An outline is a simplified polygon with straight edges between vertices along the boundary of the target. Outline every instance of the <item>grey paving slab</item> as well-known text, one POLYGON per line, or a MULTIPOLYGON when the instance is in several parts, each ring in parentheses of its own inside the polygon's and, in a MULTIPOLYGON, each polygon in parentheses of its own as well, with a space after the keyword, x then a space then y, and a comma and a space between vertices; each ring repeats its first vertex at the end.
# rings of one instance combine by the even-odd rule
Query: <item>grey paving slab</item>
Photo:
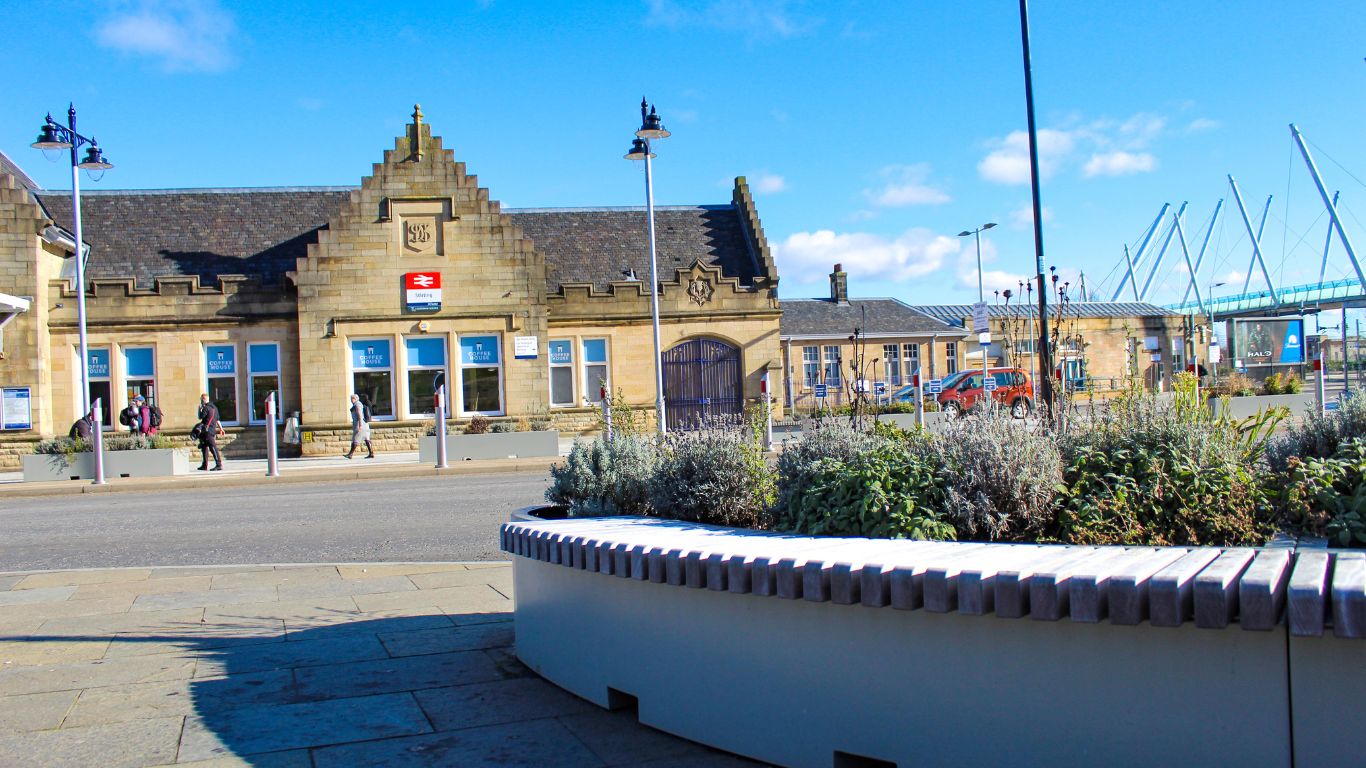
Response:
POLYGON ((192 592, 181 592, 162 594, 141 595, 134 600, 132 610, 136 612, 166 610, 191 607, 203 607, 267 602, 278 599, 275 586, 220 590, 214 589, 192 592))
MULTIPOLYGON (((255 754, 246 757, 228 756, 199 761, 184 762, 175 764, 175 768, 312 768, 312 762, 308 748, 271 753, 255 754)), ((169 768, 169 766, 157 766, 156 768, 169 768)))
POLYGON ((0 690, 8 694, 16 694, 79 689, 130 683, 183 679, 193 676, 195 665, 194 660, 154 658, 133 658, 50 665, 35 667, 22 667, 0 670, 0 690))
POLYGON ((585 713, 597 711, 595 706, 538 678, 524 678, 416 691, 414 695, 436 730, 443 731, 585 713))
POLYGON ((61 725, 64 718, 80 692, 72 690, 9 696, 0 696, 0 733, 4 733, 54 729, 61 725))
MULTIPOLYGON (((0 623, 8 624, 25 623, 37 620, 44 622, 66 618, 126 613, 133 603, 133 598, 129 596, 88 600, 64 600, 56 602, 40 602, 6 606, 0 610, 0 623)), ((8 592, 3 594, 15 594, 8 592)))
POLYGON ((210 589, 210 576, 187 576, 179 578, 146 579, 141 581, 80 585, 72 596, 72 600, 145 595, 155 594, 204 591, 210 589))
MULTIPOLYGON (((205 612, 200 608, 190 608, 164 611, 99 613, 66 617, 52 617, 43 622, 40 632, 46 636, 87 636, 112 635, 122 633, 137 633, 147 636, 190 631, 199 632, 204 630, 203 617, 205 612)), ((89 605, 95 601, 78 601, 72 605, 89 605)), ((7 612, 0 612, 0 616, 6 616, 7 612)), ((131 605, 131 601, 120 602, 131 605)))
POLYGON ((416 690, 502 679, 503 674, 491 657, 481 651, 469 651, 357 662, 296 669, 295 677, 301 699, 327 699, 416 690))
POLYGON ((76 640, 63 639, 59 640, 31 635, 14 639, 0 639, 0 669, 5 668, 9 665, 24 665, 55 664, 96 660, 104 657, 110 644, 110 638, 83 638, 76 640))
POLYGON ((467 569, 460 571, 445 571, 419 574, 415 574, 408 577, 418 588, 426 589, 483 584, 511 585, 512 579, 511 569, 467 569))
POLYGON ((199 658, 206 652, 269 643, 280 643, 285 641, 285 634, 278 622, 273 630, 262 629, 245 632, 238 628, 225 628, 206 625, 199 631, 179 631, 172 633, 153 635, 142 633, 122 633, 114 635, 104 655, 106 659, 161 655, 177 655, 183 658, 199 658))
POLYGON ((557 718, 581 741, 607 765, 635 765, 645 761, 669 758, 682 758, 708 754, 709 750, 701 745, 674 737, 659 731, 640 725, 629 711, 609 712, 599 710, 594 712, 557 718))
POLYGON ((329 579, 307 580, 295 583, 287 582, 276 586, 280 601, 318 598, 415 591, 418 587, 406 576, 391 576, 361 579, 329 579))
POLYGON ((325 637, 337 637, 350 634, 410 631, 426 629, 446 629, 456 626, 451 618, 437 608, 410 608, 383 612, 357 613, 350 620, 337 616, 331 616, 325 621, 303 619, 285 623, 290 639, 306 638, 313 639, 325 637))
POLYGON ((82 692, 65 719, 64 727, 83 726, 171 716, 192 716, 252 705, 293 703, 296 699, 292 673, 288 669, 267 672, 235 674, 229 677, 207 679, 181 680, 90 688, 82 692))
POLYGON ((378 637, 391 656, 396 657, 459 651, 477 650, 512 645, 514 638, 514 628, 511 621, 460 627, 452 626, 441 628, 378 633, 378 637))
POLYGON ((62 586, 140 581, 148 578, 152 569, 146 568, 116 568, 114 569, 96 569, 72 571, 54 571, 28 574, 14 589, 29 589, 62 586))
POLYGON ((185 720, 179 755, 179 761, 202 760, 232 754, 243 755, 325 745, 338 744, 429 732, 431 727, 410 694, 401 693, 295 704, 244 707, 185 720))
POLYGON ((511 611, 512 601, 490 585, 471 585, 375 595, 358 595, 354 599, 360 610, 364 612, 380 611, 394 608, 417 607, 437 607, 448 613, 477 613, 511 611))
POLYGON ((191 576, 213 576, 236 573, 259 571, 270 571, 274 570, 272 566, 264 565, 242 565, 240 566, 199 566, 167 567, 154 569, 148 577, 149 580, 167 579, 191 576))
POLYGON ((21 575, 4 575, 0 577, 0 591, 7 591, 20 582, 24 577, 21 575))
POLYGON ((289 569, 273 568, 266 570, 247 571, 213 576, 213 588, 221 590, 248 589, 286 585, 296 585, 321 581, 340 581, 341 577, 335 566, 328 565, 289 569))
POLYGON ((345 579, 370 578, 389 576, 425 574, 452 571, 467 571, 471 569, 465 564, 455 563, 396 563, 392 564, 338 565, 337 569, 340 577, 345 579))
POLYGON ((499 766, 503 768, 591 768, 606 765, 557 720, 550 719, 521 723, 489 726, 410 737, 318 749, 313 754, 316 768, 351 768, 364 765, 374 768, 427 768, 431 766, 499 766))
POLYGON ((138 768, 142 766, 173 762, 176 758, 183 720, 180 716, 116 724, 0 735, 0 766, 40 766, 83 768, 138 768))
POLYGON ((207 651, 200 655, 194 677, 214 677, 278 669, 300 668, 388 658, 385 648, 373 634, 356 633, 347 636, 301 640, 255 645, 215 652, 207 651))
POLYGON ((8 590, 0 593, 0 607, 25 604, 58 602, 67 600, 77 591, 75 586, 54 587, 8 590))

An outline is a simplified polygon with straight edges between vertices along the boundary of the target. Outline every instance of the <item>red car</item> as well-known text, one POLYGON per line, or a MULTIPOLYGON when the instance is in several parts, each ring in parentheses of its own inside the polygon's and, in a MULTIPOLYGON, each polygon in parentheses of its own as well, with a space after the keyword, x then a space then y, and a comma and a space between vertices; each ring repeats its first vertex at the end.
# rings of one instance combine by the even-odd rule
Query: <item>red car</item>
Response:
MULTIPOLYGON (((1017 368, 991 368, 988 372, 995 381, 995 389, 991 394, 998 404, 1008 407, 1012 416, 1016 418, 1023 418, 1031 412, 1033 405, 1033 391, 1032 380, 1025 370, 1017 368)), ((984 392, 982 385, 983 377, 980 371, 970 372, 950 388, 938 394, 937 401, 944 411, 959 415, 976 407, 982 399, 984 392)))

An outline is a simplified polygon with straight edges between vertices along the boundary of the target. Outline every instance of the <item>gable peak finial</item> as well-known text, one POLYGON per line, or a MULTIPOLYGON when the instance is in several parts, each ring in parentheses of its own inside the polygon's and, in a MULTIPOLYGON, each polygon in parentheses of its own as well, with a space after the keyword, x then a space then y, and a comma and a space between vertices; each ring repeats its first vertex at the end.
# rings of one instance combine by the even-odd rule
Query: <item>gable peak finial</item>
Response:
POLYGON ((421 109, 420 104, 415 103, 412 117, 414 121, 414 124, 420 126, 422 121, 423 115, 421 109))

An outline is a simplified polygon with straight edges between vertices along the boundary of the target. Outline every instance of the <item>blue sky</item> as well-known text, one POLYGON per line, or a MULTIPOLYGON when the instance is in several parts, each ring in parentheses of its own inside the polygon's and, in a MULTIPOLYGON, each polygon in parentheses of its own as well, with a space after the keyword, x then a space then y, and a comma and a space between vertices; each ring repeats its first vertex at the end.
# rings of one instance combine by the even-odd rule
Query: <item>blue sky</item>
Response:
MULTIPOLYGON (((8 107, 0 116, 0 147, 47 188, 69 187, 68 171, 28 147, 44 113, 76 102, 83 131, 96 135, 117 167, 91 188, 355 185, 401 131, 416 101, 446 145, 508 207, 640 205, 644 190, 640 167, 621 159, 638 120, 637 101, 647 94, 675 135, 657 145, 656 193, 659 204, 727 203, 731 178, 748 176, 779 263, 783 297, 822 295, 831 263, 844 263, 854 295, 890 295, 916 302, 972 301, 977 293, 972 244, 954 235, 990 220, 1001 224, 982 239, 989 294, 1034 272, 1017 3, 712 1, 580 2, 270 2, 51 1, 0 8, 0 26, 29 32, 7 35, 8 107)), ((1273 3, 1101 2, 1036 2, 1031 9, 1036 106, 1041 135, 1046 262, 1113 293, 1125 243, 1133 247, 1164 202, 1191 201, 1184 224, 1194 251, 1218 199, 1227 199, 1201 282, 1229 281, 1217 294, 1239 291, 1251 250, 1225 176, 1235 174, 1254 220, 1268 195, 1275 196, 1262 247, 1278 284, 1317 281, 1327 218, 1286 126, 1294 120, 1307 135, 1330 190, 1341 189, 1348 232, 1366 257, 1366 98, 1366 18, 1358 2, 1273 3)), ((1186 276, 1163 270, 1151 298, 1171 302, 1186 276)), ((1341 246, 1335 243, 1328 278, 1351 273, 1341 246)), ((1167 263, 1181 261, 1175 242, 1167 263)))

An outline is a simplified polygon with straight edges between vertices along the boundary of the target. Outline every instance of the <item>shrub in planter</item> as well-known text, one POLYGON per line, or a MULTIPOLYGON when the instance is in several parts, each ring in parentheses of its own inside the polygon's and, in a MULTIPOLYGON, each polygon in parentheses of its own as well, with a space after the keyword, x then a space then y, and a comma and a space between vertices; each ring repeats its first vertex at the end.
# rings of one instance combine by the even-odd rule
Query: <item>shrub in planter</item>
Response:
POLYGON ((1018 423, 1003 410, 994 407, 974 415, 948 423, 934 441, 942 463, 941 473, 944 478, 944 514, 963 538, 979 540, 1017 540, 1034 538, 1052 522, 1056 489, 1062 478, 1062 464, 1056 441, 1037 427, 1018 423))
POLYGON ((794 507, 795 499, 799 499, 818 476, 815 464, 825 458, 847 463, 860 454, 870 451, 886 443, 888 439, 856 430, 843 420, 808 425, 798 440, 787 443, 777 462, 776 495, 775 509, 778 527, 791 528, 793 523, 785 517, 794 507))
POLYGON ((511 433, 517 431, 515 423, 510 422, 493 422, 489 427, 488 431, 491 433, 511 433))
POLYGON ((1274 530, 1274 509, 1261 468, 1265 441, 1283 414, 1274 411, 1239 422, 1213 416, 1196 400, 1179 391, 1173 403, 1162 402, 1149 393, 1130 393, 1114 401, 1109 411, 1092 417, 1062 439, 1061 446, 1066 469, 1055 535, 1063 541, 1082 544, 1193 545, 1227 546, 1263 543, 1274 530))
POLYGON ((790 500, 791 507, 781 515, 781 527, 807 535, 847 536, 936 540, 955 539, 955 528, 945 520, 939 510, 943 503, 943 479, 937 454, 926 436, 909 434, 907 439, 886 441, 870 450, 845 459, 825 458, 818 460, 804 472, 805 485, 790 500))
POLYGON ((1281 494, 1286 523, 1293 529, 1304 533, 1327 536, 1332 546, 1366 548, 1366 441, 1351 439, 1341 445, 1331 458, 1291 458, 1281 494))
POLYGON ((484 434, 490 431, 490 422, 485 416, 474 416, 465 428, 465 434, 473 435, 484 434))
POLYGON ((1218 384, 1210 388, 1212 393, 1216 396, 1222 396, 1237 397, 1252 396, 1256 394, 1256 386, 1250 378, 1240 372, 1234 371, 1220 377, 1218 384))
POLYGON ((1267 447, 1267 460, 1272 469, 1279 472, 1287 471, 1290 457, 1327 459, 1335 455, 1342 444, 1353 439, 1366 439, 1366 396, 1358 395, 1345 399, 1338 410, 1321 414, 1312 409, 1299 424, 1291 424, 1284 433, 1271 440, 1267 447))
MULTIPOLYGON (((117 433, 104 436, 103 445, 105 451, 123 451, 173 448, 174 444, 168 437, 161 435, 148 435, 125 433, 117 433)), ((39 441, 34 448, 34 453, 41 455, 62 455, 68 458, 77 453, 93 451, 93 443, 88 439, 63 437, 39 441)))
POLYGON ((749 427, 719 426, 692 432, 671 433, 663 443, 650 485, 651 504, 657 515, 684 521, 753 528, 766 527, 768 510, 775 497, 775 484, 757 437, 749 427))
POLYGON ((565 463, 551 467, 552 482, 545 495, 547 501, 568 508, 570 516, 581 517, 623 515, 647 515, 651 512, 649 486, 657 457, 654 439, 629 436, 618 436, 611 440, 576 441, 565 463))
POLYGON ((1262 382, 1262 388, 1263 394, 1270 395, 1275 395, 1286 394, 1287 391, 1283 382, 1283 377, 1281 373, 1277 372, 1270 375, 1262 382))

